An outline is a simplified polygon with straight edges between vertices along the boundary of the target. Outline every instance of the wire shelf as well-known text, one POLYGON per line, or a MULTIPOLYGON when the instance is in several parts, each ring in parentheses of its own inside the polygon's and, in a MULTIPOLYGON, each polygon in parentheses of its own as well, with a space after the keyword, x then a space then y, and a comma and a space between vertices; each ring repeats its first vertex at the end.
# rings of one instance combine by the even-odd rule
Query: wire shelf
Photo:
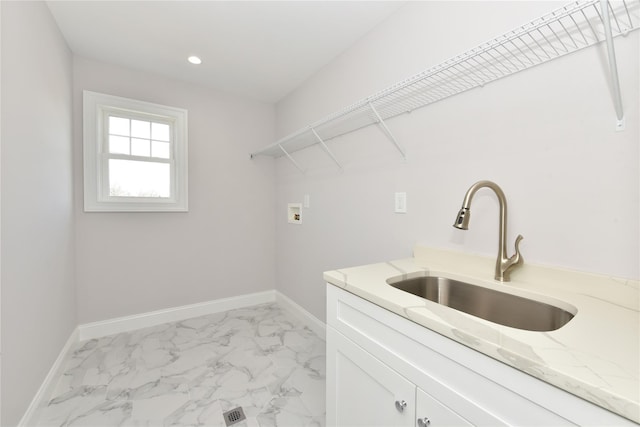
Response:
MULTIPOLYGON (((355 103, 283 138, 259 151, 252 153, 251 157, 262 155, 277 157, 286 155, 295 163, 290 154, 319 143, 337 161, 324 143, 338 137, 370 125, 379 124, 396 145, 404 158, 404 152, 384 124, 386 120, 494 81, 597 44, 640 28, 640 0, 621 0, 615 1, 592 0, 573 2, 411 77, 355 103)), ((617 83, 613 45, 609 45, 610 59, 617 83)), ((623 113, 617 110, 618 120, 623 113)))

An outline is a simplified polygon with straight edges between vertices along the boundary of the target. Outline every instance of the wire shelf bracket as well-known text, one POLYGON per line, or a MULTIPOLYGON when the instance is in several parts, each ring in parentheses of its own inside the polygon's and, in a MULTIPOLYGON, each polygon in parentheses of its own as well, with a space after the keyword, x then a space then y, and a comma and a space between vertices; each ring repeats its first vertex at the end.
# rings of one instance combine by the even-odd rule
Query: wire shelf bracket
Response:
POLYGON ((323 149, 336 164, 340 170, 344 170, 342 166, 335 156, 328 147, 324 141, 318 134, 315 130, 314 128, 310 128, 311 131, 316 138, 323 149))
POLYGON ((302 168, 299 164, 280 143, 279 145, 279 147, 284 154, 303 174, 306 172, 304 168, 302 168))
POLYGON ((609 2, 606 0, 601 0, 600 7, 603 20, 607 51, 610 70, 611 86, 613 92, 614 104, 617 119, 616 124, 616 131, 623 131, 625 128, 625 123, 624 112, 618 74, 616 57, 611 26, 611 21, 609 15, 609 2))
POLYGON ((640 0, 588 0, 584 1, 574 1, 437 65, 352 104, 251 154, 252 158, 259 156, 279 157, 286 155, 301 172, 303 168, 291 157, 292 153, 319 143, 339 167, 344 168, 328 148, 327 142, 365 127, 377 124, 405 158, 405 152, 386 125, 389 119, 412 111, 536 66, 601 43, 606 45, 608 61, 608 75, 616 118, 616 130, 624 130, 624 111, 614 47, 614 38, 625 35, 640 28, 640 0))
POLYGON ((385 134, 390 140, 401 154, 404 161, 406 161, 406 153, 397 141, 396 139, 372 103, 369 103, 369 106, 377 119, 378 123, 385 134))

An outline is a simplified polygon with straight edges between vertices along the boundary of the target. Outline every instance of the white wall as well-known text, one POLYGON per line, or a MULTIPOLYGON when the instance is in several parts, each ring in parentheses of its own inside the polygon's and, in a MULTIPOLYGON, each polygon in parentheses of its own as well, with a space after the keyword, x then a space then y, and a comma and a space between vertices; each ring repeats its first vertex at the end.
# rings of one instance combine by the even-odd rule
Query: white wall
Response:
POLYGON ((274 106, 239 99, 210 90, 157 76, 76 57, 74 61, 75 176, 77 233, 77 286, 79 323, 83 323, 271 289, 275 288, 274 201, 275 195, 273 161, 253 162, 248 155, 274 138, 274 106), (188 109, 189 155, 189 213, 83 213, 82 206, 82 89, 188 109))
POLYGON ((2 2, 1 32, 2 80, 1 139, 2 143, 1 176, 2 210, 1 214, 2 356, 2 426, 11 426, 18 422, 76 324, 74 269, 72 158, 72 72, 71 55, 45 4, 41 2, 2 2))
MULTIPOLYGON (((280 290, 320 318, 324 318, 323 270, 408 257, 415 243, 493 256, 497 253, 498 204, 490 190, 481 190, 474 200, 469 232, 458 231, 451 226, 468 187, 479 179, 491 179, 503 187, 509 203, 509 254, 517 233, 525 237, 521 247, 526 262, 634 278, 639 277, 639 81, 639 36, 638 31, 616 42, 627 122, 625 132, 614 132, 615 114, 608 85, 604 47, 591 48, 391 120, 387 123, 409 155, 406 164, 378 128, 368 128, 330 142, 330 147, 346 167, 341 174, 318 146, 293 154, 309 171, 303 175, 285 158, 277 159, 277 281, 280 290), (311 207, 303 212, 303 225, 288 225, 285 218, 286 203, 302 201, 304 194, 310 194, 311 207), (393 214, 393 196, 396 191, 408 192, 408 214, 393 214)), ((558 4, 546 2, 410 2, 288 97, 277 104, 278 136, 282 137, 334 111, 464 51, 555 8, 558 4)))

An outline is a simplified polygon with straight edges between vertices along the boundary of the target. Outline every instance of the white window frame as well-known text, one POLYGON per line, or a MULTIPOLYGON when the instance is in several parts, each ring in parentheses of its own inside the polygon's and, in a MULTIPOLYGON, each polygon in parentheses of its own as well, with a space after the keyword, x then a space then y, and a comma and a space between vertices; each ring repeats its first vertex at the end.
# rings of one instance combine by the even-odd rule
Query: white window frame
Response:
POLYGON ((188 212, 188 150, 187 127, 187 110, 183 109, 83 90, 83 137, 84 179, 84 211, 90 212, 188 212), (109 113, 132 119, 155 120, 166 123, 171 123, 172 134, 170 159, 166 162, 170 164, 171 174, 170 197, 125 197, 111 196, 109 192, 108 159, 120 157, 108 152, 108 119, 109 113))

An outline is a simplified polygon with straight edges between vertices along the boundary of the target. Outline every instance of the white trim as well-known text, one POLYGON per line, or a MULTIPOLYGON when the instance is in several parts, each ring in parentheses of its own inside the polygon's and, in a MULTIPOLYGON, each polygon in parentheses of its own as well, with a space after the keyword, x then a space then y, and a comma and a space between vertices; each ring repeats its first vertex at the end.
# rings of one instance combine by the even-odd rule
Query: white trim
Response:
MULTIPOLYGON (((84 90, 83 95, 83 156, 84 212, 188 212, 188 111, 185 109, 93 92, 84 90), (134 118, 138 116, 146 120, 170 123, 172 131, 171 144, 172 153, 169 164, 171 165, 171 196, 167 198, 113 197, 108 194, 108 171, 107 162, 113 155, 106 153, 103 146, 107 129, 106 121, 109 112, 119 111, 123 117, 134 118)), ((157 159, 149 158, 144 161, 157 162, 157 159)), ((125 156, 132 159, 136 156, 125 156)))
POLYGON ((36 425, 38 410, 43 407, 46 401, 52 394, 57 384, 58 374, 68 359, 68 355, 73 347, 79 340, 79 332, 77 327, 72 332, 49 371, 42 384, 30 404, 22 418, 17 425, 17 427, 26 427, 36 425))
POLYGON ((326 336, 326 324, 313 315, 284 294, 276 290, 276 302, 288 312, 300 320, 315 333, 324 340, 326 336))
POLYGON ((39 389, 17 427, 25 427, 35 425, 39 410, 54 391, 57 375, 66 362, 73 346, 79 342, 114 334, 210 314, 267 303, 276 303, 288 313, 300 320, 311 330, 324 340, 326 335, 326 324, 320 320, 285 295, 275 289, 266 291, 171 308, 79 325, 71 334, 48 373, 39 389))
POLYGON ((276 301, 275 290, 237 296, 210 301, 149 312, 79 325, 79 340, 81 341, 138 329, 215 313, 276 301))

